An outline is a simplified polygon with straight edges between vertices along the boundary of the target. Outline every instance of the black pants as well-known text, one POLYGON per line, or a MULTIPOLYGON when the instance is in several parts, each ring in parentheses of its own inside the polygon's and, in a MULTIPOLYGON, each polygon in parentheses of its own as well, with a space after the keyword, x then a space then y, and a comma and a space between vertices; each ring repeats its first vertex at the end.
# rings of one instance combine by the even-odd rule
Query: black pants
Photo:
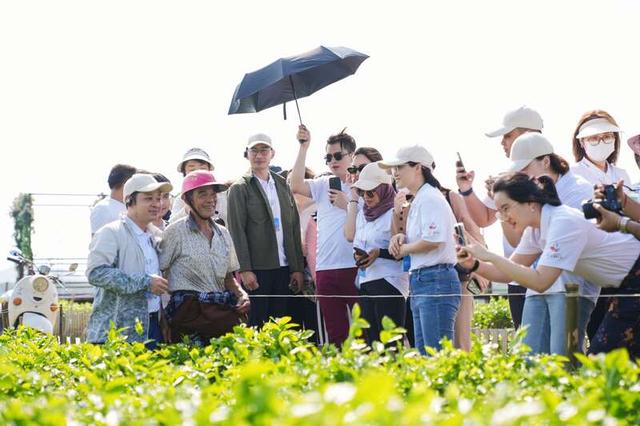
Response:
POLYGON ((384 279, 380 279, 360 284, 359 294, 361 297, 359 301, 361 308, 363 318, 370 324, 370 328, 366 330, 366 341, 370 344, 374 341, 379 341, 379 336, 382 329, 382 318, 385 316, 389 317, 399 328, 404 326, 406 300, 400 292, 392 285, 384 279), (378 296, 370 299, 366 296, 378 296))
POLYGON ((158 311, 149 314, 149 324, 148 337, 147 335, 149 341, 145 344, 148 349, 152 350, 157 348, 157 345, 163 341, 162 334, 160 327, 159 319, 159 315, 158 311))
POLYGON ((280 268, 271 270, 257 270, 253 271, 256 276, 259 287, 255 290, 247 290, 250 298, 251 305, 249 315, 249 325, 260 327, 272 317, 275 318, 286 316, 293 316, 288 307, 288 299, 285 297, 271 297, 275 295, 293 295, 289 287, 290 275, 288 266, 280 268))
POLYGON ((591 314, 587 327, 586 333, 591 343, 593 341, 597 331, 601 324, 609 306, 609 304, 613 298, 605 297, 612 294, 616 294, 618 289, 614 288, 603 288, 598 299, 595 307, 591 314))
POLYGON ((314 335, 308 339, 309 341, 316 344, 319 344, 318 324, 316 303, 304 297, 297 297, 288 299, 287 306, 294 323, 298 324, 302 329, 314 331, 314 335))
POLYGON ((525 299, 526 288, 521 286, 511 285, 507 285, 508 289, 508 298, 510 311, 514 326, 516 330, 520 327, 522 321, 522 317, 525 299))

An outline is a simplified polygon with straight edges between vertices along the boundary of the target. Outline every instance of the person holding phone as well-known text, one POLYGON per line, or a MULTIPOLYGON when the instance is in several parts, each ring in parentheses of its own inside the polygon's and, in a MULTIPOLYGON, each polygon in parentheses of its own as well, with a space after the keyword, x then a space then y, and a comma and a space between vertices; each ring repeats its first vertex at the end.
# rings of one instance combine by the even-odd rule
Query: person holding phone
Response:
POLYGON ((402 262, 392 256, 388 250, 391 234, 391 226, 395 193, 392 176, 379 167, 378 163, 371 163, 362 168, 358 181, 352 184, 364 201, 363 208, 358 211, 354 230, 350 233, 345 226, 345 237, 354 243, 354 256, 358 269, 360 304, 363 316, 369 323, 370 327, 366 332, 366 340, 370 344, 379 338, 383 316, 388 316, 398 327, 404 327, 406 299, 408 295, 408 274, 402 270, 402 262))
MULTIPOLYGON (((497 211, 493 200, 492 187, 495 177, 491 176, 484 182, 487 193, 487 197, 481 198, 474 193, 473 184, 476 173, 472 170, 466 170, 461 162, 457 167, 456 181, 458 186, 458 191, 463 197, 472 219, 480 228, 485 228, 496 222, 495 215, 497 211)), ((522 106, 514 110, 507 112, 503 119, 502 125, 495 130, 484 134, 490 138, 501 137, 501 144, 506 157, 510 157, 513 143, 521 135, 532 132, 541 134, 543 127, 543 120, 538 112, 528 106, 522 106)), ((508 285, 510 312, 516 329, 520 326, 524 304, 524 294, 526 289, 516 285, 508 285)), ((503 226, 503 249, 505 256, 510 256, 520 239, 521 235, 514 233, 512 229, 503 226)))
POLYGON ((348 336, 350 310, 357 301, 358 294, 355 284, 357 270, 353 256, 353 246, 345 237, 343 232, 348 204, 355 201, 349 201, 350 185, 347 181, 347 169, 351 164, 356 145, 355 139, 344 131, 328 138, 325 148, 325 161, 333 176, 324 176, 313 179, 304 179, 306 158, 311 138, 309 130, 302 124, 298 130, 297 138, 300 143, 297 158, 290 175, 290 183, 293 193, 313 198, 317 206, 317 239, 316 282, 317 292, 330 343, 340 345, 348 336))
POLYGON ((397 233, 390 239, 389 252, 397 259, 409 257, 411 305, 414 323, 415 344, 422 354, 426 354, 425 346, 440 349, 440 341, 444 336, 453 341, 455 320, 460 304, 461 285, 454 266, 456 262, 454 234, 455 219, 452 211, 440 189, 440 184, 432 174, 433 158, 423 146, 410 146, 399 149, 394 159, 380 162, 381 167, 391 169, 398 187, 407 188, 414 197, 408 215, 406 233, 397 233))
POLYGON ((590 344, 589 353, 608 352, 618 348, 626 348, 633 359, 640 357, 640 299, 632 297, 640 291, 640 242, 633 236, 619 232, 606 233, 584 218, 584 213, 561 204, 553 180, 546 175, 533 180, 525 173, 513 173, 500 178, 493 186, 499 218, 509 226, 523 230, 528 228, 533 231, 524 232, 522 240, 510 259, 494 254, 481 245, 473 244, 458 248, 458 260, 466 269, 471 269, 493 281, 505 282, 514 281, 525 287, 543 293, 552 286, 563 271, 573 272, 599 287, 613 288, 615 295, 623 296, 610 301, 604 318, 590 344), (529 267, 537 260, 535 267, 529 267))

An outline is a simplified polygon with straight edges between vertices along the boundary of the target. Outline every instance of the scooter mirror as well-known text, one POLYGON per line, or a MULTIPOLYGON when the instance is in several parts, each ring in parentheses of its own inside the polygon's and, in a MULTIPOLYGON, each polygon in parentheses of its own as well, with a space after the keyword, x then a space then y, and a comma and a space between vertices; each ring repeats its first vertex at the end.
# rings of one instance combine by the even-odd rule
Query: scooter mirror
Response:
POLYGON ((68 271, 71 272, 76 272, 77 269, 79 265, 77 264, 79 263, 70 263, 68 271))
POLYGON ((47 275, 50 273, 51 269, 51 267, 50 266, 46 264, 43 264, 38 266, 38 272, 42 275, 47 275))

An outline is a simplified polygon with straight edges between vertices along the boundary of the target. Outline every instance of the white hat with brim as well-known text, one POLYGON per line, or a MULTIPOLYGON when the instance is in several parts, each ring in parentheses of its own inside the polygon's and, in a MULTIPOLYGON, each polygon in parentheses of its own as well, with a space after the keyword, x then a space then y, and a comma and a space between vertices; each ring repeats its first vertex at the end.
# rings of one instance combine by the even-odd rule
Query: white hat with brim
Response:
POLYGON ((179 173, 183 173, 182 167, 187 161, 196 160, 202 161, 208 163, 210 166, 211 170, 214 170, 214 167, 208 154, 203 150, 199 148, 192 148, 184 155, 182 160, 177 166, 177 170, 179 173))
POLYGON ((167 182, 159 182, 150 174, 144 174, 138 173, 135 174, 125 182, 123 192, 124 198, 126 198, 135 192, 147 193, 156 191, 158 190, 162 192, 170 192, 174 189, 171 184, 167 182))
POLYGON ((517 128, 522 128, 532 130, 542 130, 543 126, 543 121, 539 113, 531 108, 524 106, 508 112, 503 119, 503 126, 491 132, 485 133, 486 136, 491 138, 505 135, 517 128))
POLYGON ((402 165, 411 162, 418 163, 432 170, 434 160, 432 155, 424 147, 417 145, 414 146, 404 147, 399 149, 396 154, 395 158, 378 162, 380 168, 386 169, 402 165))
POLYGON ((554 153, 553 145, 542 135, 540 133, 530 132, 517 137, 512 146, 510 158, 511 160, 511 164, 508 170, 511 172, 518 172, 522 170, 537 158, 545 155, 549 155, 554 153))
POLYGON ((599 134, 611 132, 620 132, 620 128, 610 123, 607 119, 601 118, 590 120, 584 123, 580 128, 576 138, 581 139, 586 137, 593 136, 599 134))
POLYGON ((380 163, 371 163, 366 165, 360 173, 357 181, 351 186, 366 191, 372 190, 383 184, 391 184, 393 181, 393 177, 378 165, 380 163))

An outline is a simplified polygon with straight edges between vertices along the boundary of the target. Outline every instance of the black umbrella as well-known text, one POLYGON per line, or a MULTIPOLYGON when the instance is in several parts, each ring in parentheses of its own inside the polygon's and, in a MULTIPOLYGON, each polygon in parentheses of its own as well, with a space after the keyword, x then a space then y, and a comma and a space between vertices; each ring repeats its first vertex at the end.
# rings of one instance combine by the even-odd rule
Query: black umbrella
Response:
POLYGON ((286 120, 286 102, 295 100, 300 123, 302 124, 297 99, 308 96, 324 87, 355 73, 362 62, 367 59, 367 55, 345 47, 338 47, 328 48, 320 45, 320 47, 300 55, 279 59, 267 66, 251 73, 246 74, 241 82, 236 88, 228 114, 249 113, 257 112, 284 103, 284 116, 286 120))

